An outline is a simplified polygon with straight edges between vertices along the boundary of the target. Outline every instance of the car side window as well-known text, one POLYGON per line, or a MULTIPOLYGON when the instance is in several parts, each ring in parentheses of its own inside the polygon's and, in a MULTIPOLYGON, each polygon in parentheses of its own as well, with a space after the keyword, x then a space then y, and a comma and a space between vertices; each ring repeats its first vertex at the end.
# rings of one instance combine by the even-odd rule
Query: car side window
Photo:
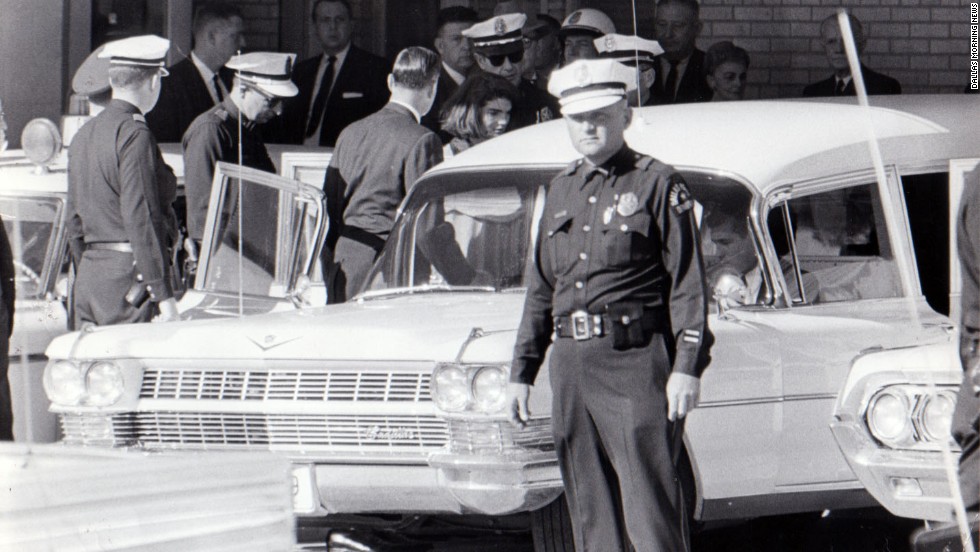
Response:
POLYGON ((897 297, 903 295, 899 272, 894 259, 877 190, 871 183, 794 197, 777 205, 768 215, 768 226, 782 266, 786 284, 794 303, 812 304, 897 297))

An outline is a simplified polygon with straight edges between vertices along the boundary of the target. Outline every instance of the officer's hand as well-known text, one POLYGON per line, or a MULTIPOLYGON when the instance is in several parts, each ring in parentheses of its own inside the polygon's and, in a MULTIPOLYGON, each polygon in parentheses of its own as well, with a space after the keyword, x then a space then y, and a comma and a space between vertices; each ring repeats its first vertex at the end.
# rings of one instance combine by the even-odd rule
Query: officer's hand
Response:
POLYGON ((153 318, 153 322, 167 322, 180 320, 180 315, 177 306, 176 300, 173 298, 169 298, 159 303, 160 314, 153 318))
POLYGON ((699 396, 700 380, 696 377, 681 373, 674 372, 669 377, 666 387, 666 392, 668 403, 668 420, 673 421, 678 420, 683 418, 696 407, 699 396))
POLYGON ((530 386, 522 383, 508 383, 507 392, 508 417, 511 424, 515 427, 521 428, 525 428, 529 419, 528 402, 530 391, 530 386))

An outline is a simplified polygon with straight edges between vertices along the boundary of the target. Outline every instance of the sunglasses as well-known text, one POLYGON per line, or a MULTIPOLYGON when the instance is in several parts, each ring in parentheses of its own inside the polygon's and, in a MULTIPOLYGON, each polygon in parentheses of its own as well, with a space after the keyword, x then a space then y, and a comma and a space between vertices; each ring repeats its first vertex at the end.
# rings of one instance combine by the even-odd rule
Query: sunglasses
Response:
POLYGON ((500 67, 504 62, 505 58, 513 64, 521 62, 524 56, 524 51, 511 52, 513 53, 494 55, 489 55, 485 56, 491 65, 495 67, 500 67))
POLYGON ((267 106, 271 109, 276 110, 282 106, 283 100, 281 97, 269 95, 269 94, 255 86, 247 86, 247 88, 254 91, 261 96, 262 96, 265 101, 267 106))

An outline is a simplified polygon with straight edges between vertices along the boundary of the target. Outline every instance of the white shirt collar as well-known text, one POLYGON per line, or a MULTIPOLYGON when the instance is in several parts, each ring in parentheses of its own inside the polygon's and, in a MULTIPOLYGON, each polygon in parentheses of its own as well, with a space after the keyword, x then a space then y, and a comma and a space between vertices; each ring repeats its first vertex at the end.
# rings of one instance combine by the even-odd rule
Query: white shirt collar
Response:
POLYGON ((408 104, 395 99, 389 99, 390 103, 396 104, 401 106, 409 110, 415 118, 417 122, 420 122, 421 116, 415 108, 408 104))
POLYGON ((465 75, 457 71, 448 65, 444 62, 441 64, 447 73, 457 85, 462 83, 465 79, 465 75))

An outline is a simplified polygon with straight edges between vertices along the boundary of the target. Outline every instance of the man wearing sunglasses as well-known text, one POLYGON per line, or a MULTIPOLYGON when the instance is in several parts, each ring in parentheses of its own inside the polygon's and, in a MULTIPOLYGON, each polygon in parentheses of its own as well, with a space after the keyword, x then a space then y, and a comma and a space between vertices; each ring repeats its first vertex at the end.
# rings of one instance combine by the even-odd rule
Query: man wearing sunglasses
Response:
POLYGON ((509 129, 515 129, 550 120, 557 116, 558 107, 553 98, 530 82, 523 78, 524 47, 522 29, 527 19, 526 15, 519 13, 510 13, 496 16, 488 20, 478 23, 463 31, 463 35, 472 39, 475 59, 479 68, 484 72, 502 77, 516 86, 519 92, 519 99, 512 108, 509 129))
POLYGON ((225 67, 236 71, 232 89, 222 102, 197 117, 185 133, 182 141, 185 173, 185 190, 187 201, 187 230, 191 243, 185 245, 191 259, 195 258, 203 235, 211 192, 215 163, 219 161, 234 163, 274 173, 275 167, 268 154, 257 125, 265 123, 281 114, 283 98, 294 97, 299 91, 290 78, 295 54, 253 52, 232 57, 225 67), (238 152, 239 124, 241 124, 241 160, 238 152))

